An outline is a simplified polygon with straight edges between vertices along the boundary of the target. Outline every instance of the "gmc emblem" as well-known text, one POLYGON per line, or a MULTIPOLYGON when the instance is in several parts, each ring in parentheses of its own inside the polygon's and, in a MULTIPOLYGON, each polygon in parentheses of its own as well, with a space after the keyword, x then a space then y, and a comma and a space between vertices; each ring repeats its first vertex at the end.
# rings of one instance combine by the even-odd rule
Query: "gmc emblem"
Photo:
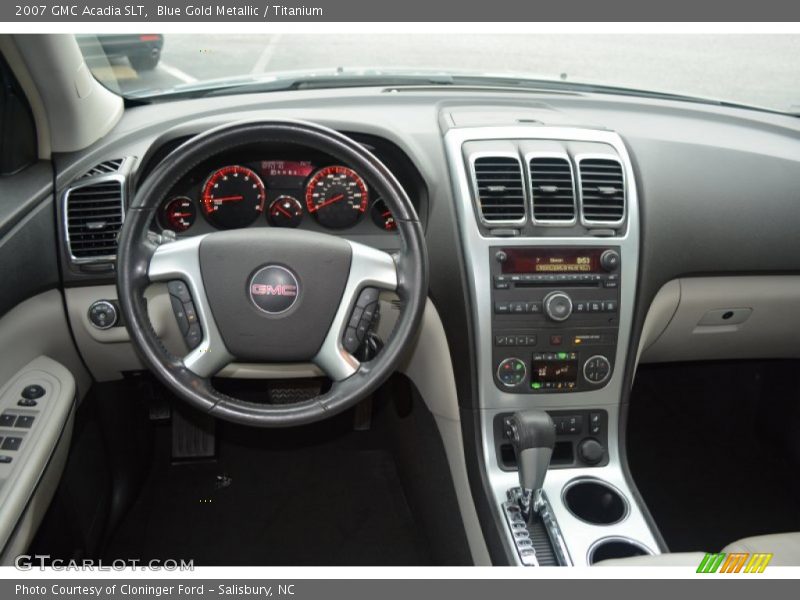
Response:
POLYGON ((289 310, 298 299, 300 292, 298 280, 294 273, 285 267, 277 265, 268 265, 262 267, 255 272, 250 280, 247 288, 251 301, 259 310, 272 315, 280 314, 289 310))
POLYGON ((254 283, 251 287, 251 294, 258 296, 267 296, 271 295, 280 296, 297 296, 297 286, 289 284, 281 284, 275 285, 254 283))

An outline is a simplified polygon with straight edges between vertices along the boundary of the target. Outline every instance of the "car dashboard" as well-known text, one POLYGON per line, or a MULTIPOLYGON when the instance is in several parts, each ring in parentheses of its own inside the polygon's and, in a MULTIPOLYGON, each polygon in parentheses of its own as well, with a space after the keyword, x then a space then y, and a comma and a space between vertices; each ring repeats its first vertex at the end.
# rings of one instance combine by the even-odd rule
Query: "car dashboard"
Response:
MULTIPOLYGON (((628 473, 624 453, 624 432, 630 388, 639 362, 721 358, 800 356, 787 333, 800 325, 799 313, 787 310, 796 298, 778 293, 762 276, 796 284, 800 185, 800 124, 792 117, 703 104, 598 94, 444 89, 430 87, 311 90, 176 101, 129 108, 114 132, 86 152, 59 156, 57 163, 62 276, 76 341, 96 380, 112 380, 139 367, 121 324, 99 330, 86 316, 96 301, 115 301, 113 249, 101 232, 74 231, 81 189, 110 181, 120 187, 110 198, 122 212, 140 184, 165 156, 208 128, 241 119, 306 119, 348 134, 376 154, 396 176, 420 215, 430 254, 430 303, 437 314, 434 325, 444 362, 411 360, 410 375, 433 412, 457 423, 457 448, 449 445, 448 456, 463 463, 455 482, 460 497, 472 498, 474 509, 461 509, 465 525, 483 539, 495 563, 530 564, 526 547, 514 536, 505 496, 516 480, 516 467, 502 432, 502 419, 514 410, 536 408, 550 412, 557 424, 559 452, 544 487, 557 522, 551 531, 562 564, 591 565, 593 554, 606 537, 625 541, 647 553, 659 553, 664 547, 628 473), (566 492, 583 480, 598 481, 622 497, 626 516, 613 524, 588 524, 566 506, 566 492), (748 307, 761 327, 734 326, 721 315, 748 307), (86 177, 99 165, 122 160, 117 168, 86 177), (88 254, 76 257, 77 239, 87 240, 88 254), (755 226, 767 246, 750 237, 755 226), (786 315, 780 323, 768 315, 786 315)), ((235 154, 223 153, 179 177, 162 201, 152 228, 185 237, 226 229, 292 227, 338 235, 389 251, 399 246, 392 215, 361 174, 313 149, 264 145, 235 154)))

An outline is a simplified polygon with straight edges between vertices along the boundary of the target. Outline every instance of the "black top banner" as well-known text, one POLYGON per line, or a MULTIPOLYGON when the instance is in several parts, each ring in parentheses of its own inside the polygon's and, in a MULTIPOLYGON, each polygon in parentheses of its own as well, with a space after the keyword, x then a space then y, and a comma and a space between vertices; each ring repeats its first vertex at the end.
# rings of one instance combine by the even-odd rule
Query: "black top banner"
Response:
POLYGON ((673 0, 669 2, 650 0, 572 0, 568 3, 539 0, 456 0, 431 2, 427 0, 399 0, 380 2, 373 0, 310 0, 306 3, 275 4, 250 0, 232 0, 221 2, 182 0, 134 0, 130 2, 95 0, 73 3, 68 0, 12 0, 0 4, 0 19, 5 22, 303 22, 721 22, 777 22, 800 21, 800 3, 783 0, 762 0, 755 2, 740 0, 673 0))

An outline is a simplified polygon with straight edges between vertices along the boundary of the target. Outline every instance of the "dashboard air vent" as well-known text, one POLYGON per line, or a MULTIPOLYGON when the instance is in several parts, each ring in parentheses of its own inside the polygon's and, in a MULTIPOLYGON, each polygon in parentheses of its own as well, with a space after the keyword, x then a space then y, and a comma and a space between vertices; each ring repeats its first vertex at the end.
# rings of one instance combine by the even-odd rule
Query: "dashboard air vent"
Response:
POLYGON ((125 159, 120 158, 106 161, 96 165, 81 176, 80 179, 110 174, 118 171, 125 159))
POLYGON ((599 223, 603 224, 620 223, 623 219, 625 212, 625 200, 624 177, 621 163, 613 159, 595 158, 579 160, 579 168, 581 184, 582 212, 584 221, 588 223, 599 223))
POLYGON ((484 221, 488 223, 507 223, 523 221, 525 217, 525 199, 521 164, 518 158, 507 156, 481 156, 474 160, 473 166, 479 206, 484 221))
POLYGON ((572 166, 566 158, 556 157, 533 157, 529 163, 531 183, 534 222, 559 224, 574 222, 576 213, 572 166))
POLYGON ((71 257, 81 262, 115 259, 117 247, 117 237, 120 231, 124 217, 123 200, 123 185, 121 180, 107 179, 94 183, 85 183, 67 190, 65 204, 66 236, 71 257))

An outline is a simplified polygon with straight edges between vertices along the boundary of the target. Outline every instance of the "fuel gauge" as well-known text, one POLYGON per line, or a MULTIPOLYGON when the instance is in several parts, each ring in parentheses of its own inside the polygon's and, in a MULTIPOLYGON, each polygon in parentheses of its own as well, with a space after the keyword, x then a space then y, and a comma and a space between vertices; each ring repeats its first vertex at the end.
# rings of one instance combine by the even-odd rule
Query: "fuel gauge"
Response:
POLYGON ((390 210, 382 199, 377 199, 374 203, 371 212, 371 217, 373 221, 377 226, 386 231, 396 231, 397 227, 397 224, 390 210))
POLYGON ((170 199, 163 207, 159 215, 159 222, 163 229, 168 229, 180 233, 184 232, 190 228, 195 220, 197 212, 194 202, 190 198, 183 196, 178 196, 170 199))
POLYGON ((294 228, 300 224, 303 218, 303 207, 299 200, 289 195, 281 195, 270 204, 267 216, 269 221, 273 226, 294 228))

